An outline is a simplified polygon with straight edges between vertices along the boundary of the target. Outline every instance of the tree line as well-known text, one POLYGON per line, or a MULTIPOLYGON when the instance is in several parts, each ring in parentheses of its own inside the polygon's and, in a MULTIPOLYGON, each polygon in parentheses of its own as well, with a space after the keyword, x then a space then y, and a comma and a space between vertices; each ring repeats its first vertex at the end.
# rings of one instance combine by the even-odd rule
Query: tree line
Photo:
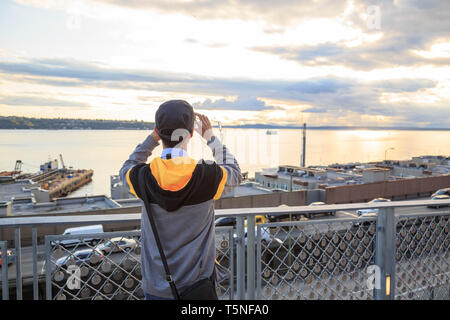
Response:
POLYGON ((110 130, 119 130, 123 129, 136 130, 151 130, 155 127, 153 122, 149 122, 133 120, 116 120, 94 119, 78 119, 56 118, 38 118, 16 117, 11 116, 9 117, 0 117, 0 129, 42 129, 65 130, 75 129, 110 130))

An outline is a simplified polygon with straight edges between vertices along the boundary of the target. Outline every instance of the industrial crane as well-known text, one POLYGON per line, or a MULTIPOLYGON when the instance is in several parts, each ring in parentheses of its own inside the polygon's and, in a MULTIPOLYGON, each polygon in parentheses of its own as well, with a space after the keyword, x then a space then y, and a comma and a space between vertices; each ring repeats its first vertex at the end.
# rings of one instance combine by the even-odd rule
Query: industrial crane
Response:
POLYGON ((60 157, 62 168, 64 171, 66 169, 63 159, 62 154, 59 155, 60 157))
POLYGON ((21 173, 22 161, 20 160, 16 160, 14 171, 15 172, 19 173, 20 171, 21 173))

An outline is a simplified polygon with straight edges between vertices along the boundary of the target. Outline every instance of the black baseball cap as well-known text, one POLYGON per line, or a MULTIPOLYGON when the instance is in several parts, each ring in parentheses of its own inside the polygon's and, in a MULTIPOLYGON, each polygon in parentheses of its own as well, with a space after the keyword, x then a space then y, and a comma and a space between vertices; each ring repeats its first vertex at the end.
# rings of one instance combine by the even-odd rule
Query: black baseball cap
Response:
POLYGON ((160 105, 155 115, 155 124, 157 132, 161 139, 167 140, 171 141, 172 132, 176 129, 185 129, 191 132, 194 127, 195 116, 193 108, 187 101, 181 100, 171 100, 167 101, 160 105))

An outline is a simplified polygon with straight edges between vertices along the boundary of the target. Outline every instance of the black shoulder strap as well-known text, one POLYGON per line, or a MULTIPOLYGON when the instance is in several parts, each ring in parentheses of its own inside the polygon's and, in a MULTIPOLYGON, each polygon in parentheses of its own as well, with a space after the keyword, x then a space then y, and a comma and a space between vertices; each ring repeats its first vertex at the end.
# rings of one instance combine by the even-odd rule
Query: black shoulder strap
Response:
POLYGON ((150 211, 150 207, 146 192, 144 187, 145 185, 144 179, 144 175, 138 173, 139 189, 140 187, 141 199, 143 200, 146 210, 153 232, 154 236, 159 252, 165 271, 166 275, 166 279, 170 286, 173 295, 176 300, 180 299, 175 283, 169 269, 166 258, 162 246, 153 216, 150 211))

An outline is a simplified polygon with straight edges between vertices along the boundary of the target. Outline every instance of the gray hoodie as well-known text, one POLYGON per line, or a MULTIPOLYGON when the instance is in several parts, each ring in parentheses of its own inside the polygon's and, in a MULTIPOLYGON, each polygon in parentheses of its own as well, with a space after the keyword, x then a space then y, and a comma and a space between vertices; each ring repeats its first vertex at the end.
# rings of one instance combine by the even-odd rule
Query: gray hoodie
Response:
MULTIPOLYGON (((215 162, 211 163, 198 162, 188 157, 182 157, 182 163, 176 163, 177 158, 168 159, 154 158, 150 164, 145 163, 158 143, 149 135, 143 143, 139 144, 120 170, 120 177, 129 190, 138 197, 141 191, 138 176, 144 175, 146 183, 144 188, 150 203, 160 238, 168 263, 179 293, 197 281, 211 276, 215 265, 214 199, 220 198, 221 194, 241 184, 241 171, 235 158, 216 136, 207 144, 212 150, 215 162)), ((145 293, 164 298, 173 298, 169 285, 165 278, 165 273, 144 205, 143 205, 141 223, 141 256, 143 280, 142 285, 145 293)))

